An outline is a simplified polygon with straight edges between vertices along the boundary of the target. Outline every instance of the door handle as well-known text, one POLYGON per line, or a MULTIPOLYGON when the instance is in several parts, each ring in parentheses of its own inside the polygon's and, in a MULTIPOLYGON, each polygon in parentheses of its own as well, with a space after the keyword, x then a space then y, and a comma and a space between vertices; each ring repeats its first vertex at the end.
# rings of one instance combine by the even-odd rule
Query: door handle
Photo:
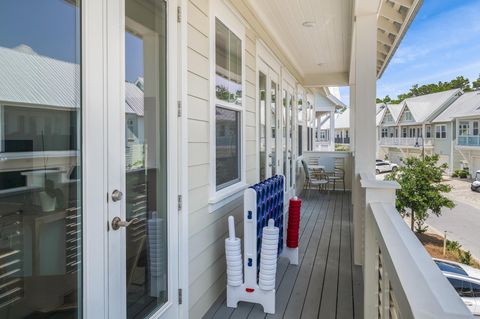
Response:
POLYGON ((120 217, 116 216, 118 217, 114 217, 111 223, 111 225, 113 230, 117 230, 121 227, 125 227, 126 228, 132 224, 138 222, 138 218, 134 218, 129 221, 122 221, 120 217))
POLYGON ((111 197, 113 202, 115 202, 120 201, 123 197, 123 193, 120 191, 116 189, 112 192, 112 193, 111 197))

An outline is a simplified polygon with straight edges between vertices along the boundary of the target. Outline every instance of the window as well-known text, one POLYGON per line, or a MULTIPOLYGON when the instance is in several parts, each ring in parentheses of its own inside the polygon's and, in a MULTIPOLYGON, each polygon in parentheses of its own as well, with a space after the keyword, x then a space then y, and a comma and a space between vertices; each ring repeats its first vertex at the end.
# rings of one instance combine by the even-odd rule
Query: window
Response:
POLYGON ((446 125, 436 125, 435 128, 435 137, 438 139, 442 138, 446 138, 446 125))
POLYGON ((472 287, 473 291, 475 297, 478 298, 480 297, 480 285, 478 284, 472 283, 472 287))
POLYGON ((217 191, 240 181, 240 175, 240 121, 239 116, 240 112, 216 106, 216 187, 217 191))
POLYGON ((460 121, 459 124, 459 135, 461 136, 465 136, 469 135, 469 122, 467 121, 460 121))
POLYGON ((215 39, 216 51, 216 98, 220 100, 238 105, 241 105, 242 97, 242 53, 241 40, 231 31, 217 18, 215 22, 216 26, 216 35, 215 39))
POLYGON ((408 122, 414 121, 414 119, 409 109, 407 108, 402 115, 401 119, 402 123, 403 121, 408 122))
POLYGON ((266 164, 267 160, 266 155, 266 138, 267 134, 266 119, 266 110, 267 112, 266 103, 266 84, 266 76, 263 72, 259 72, 259 79, 258 77, 259 85, 259 121, 259 165, 260 181, 265 180, 266 176, 266 164))
MULTIPOLYGON (((215 175, 215 188, 211 190, 217 192, 242 181, 242 121, 243 109, 242 94, 243 82, 242 69, 243 65, 242 56, 242 41, 239 36, 231 31, 228 26, 217 18, 215 18, 215 96, 214 112, 215 130, 215 148, 214 152, 215 156, 215 166, 213 174, 215 175)), ((267 129, 263 124, 262 130, 267 129)), ((265 104, 259 106, 265 108, 265 104)))
POLYGON ((387 128, 382 128, 381 135, 382 138, 387 137, 388 137, 388 132, 387 128))
POLYGON ((407 128, 403 127, 402 130, 402 137, 405 138, 407 137, 407 128))
POLYGON ((473 128, 472 132, 473 134, 471 135, 478 136, 479 134, 479 122, 477 121, 473 121, 473 126, 472 124, 473 128))
POLYGON ((49 151, 68 151, 77 149, 77 139, 71 136, 76 133, 77 121, 77 113, 73 111, 42 108, 35 108, 11 106, 3 106, 4 113, 3 130, 3 140, 4 152, 26 152, 49 151))
POLYGON ((298 156, 301 156, 303 152, 302 146, 303 147, 302 140, 303 142, 303 127, 302 125, 298 125, 298 156))
POLYGON ((426 126, 426 138, 431 138, 431 126, 426 126))
POLYGON ((393 123, 394 121, 392 114, 387 110, 385 113, 384 120, 383 122, 387 124, 389 123, 393 123))
POLYGON ((470 282, 454 278, 447 277, 450 282, 459 295, 460 297, 464 297, 471 298, 474 296, 471 284, 470 282))

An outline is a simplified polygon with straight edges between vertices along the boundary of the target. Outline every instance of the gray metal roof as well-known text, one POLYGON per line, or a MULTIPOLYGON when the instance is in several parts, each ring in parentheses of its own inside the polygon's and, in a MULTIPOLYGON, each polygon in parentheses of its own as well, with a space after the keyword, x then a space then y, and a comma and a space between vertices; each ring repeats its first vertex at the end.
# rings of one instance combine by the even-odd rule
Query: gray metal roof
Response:
POLYGON ((445 103, 454 98, 456 94, 461 93, 460 88, 436 93, 415 97, 404 99, 404 104, 408 107, 416 123, 421 123, 427 120, 437 112, 441 111, 442 106, 443 107, 447 105, 445 103))
POLYGON ((0 101, 27 104, 47 105, 49 106, 73 108, 79 107, 80 103, 80 70, 79 65, 54 59, 36 54, 33 50, 27 46, 23 45, 13 49, 0 47, 0 101))
POLYGON ((471 92, 465 93, 456 100, 445 110, 437 117, 433 121, 434 123, 443 122, 447 122, 451 121, 456 118, 466 117, 473 116, 480 116, 480 91, 471 92))
MULTIPOLYGON (((35 52, 29 47, 24 44, 12 49, 0 46, 0 101, 5 104, 10 103, 29 105, 38 105, 73 109, 80 107, 80 65, 63 61, 40 55, 35 52)), ((125 112, 143 116, 144 112, 143 101, 143 91, 138 87, 144 83, 141 77, 135 84, 126 82, 125 89, 125 112)))
POLYGON ((397 122, 399 118, 401 110, 402 110, 404 103, 405 102, 402 102, 398 104, 387 104, 387 108, 390 112, 395 122, 397 122))

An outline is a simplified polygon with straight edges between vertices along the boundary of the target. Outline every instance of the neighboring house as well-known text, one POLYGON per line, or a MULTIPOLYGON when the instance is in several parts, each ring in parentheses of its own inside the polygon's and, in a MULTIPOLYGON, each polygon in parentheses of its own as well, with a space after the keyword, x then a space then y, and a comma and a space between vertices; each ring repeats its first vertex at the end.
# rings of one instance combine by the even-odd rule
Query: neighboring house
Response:
POLYGON ((410 156, 421 156, 422 154, 438 154, 440 157, 440 163, 447 163, 451 169, 452 153, 451 141, 453 137, 453 127, 451 122, 442 122, 436 118, 451 105, 463 92, 458 89, 448 91, 415 97, 408 98, 398 104, 389 104, 383 114, 378 127, 379 146, 378 157, 385 157, 398 164, 401 164, 401 159, 410 156))
POLYGON ((446 128, 449 140, 444 142, 452 148, 452 155, 450 164, 453 169, 469 169, 470 174, 474 175, 477 170, 480 170, 480 134, 479 130, 480 120, 480 91, 466 92, 454 102, 440 115, 434 121, 436 127, 440 126, 437 131, 443 131, 443 127, 446 128), (448 128, 452 128, 450 133, 448 128))
MULTIPOLYGON (((347 108, 342 111, 335 113, 334 118, 334 143, 337 144, 346 145, 350 144, 350 110, 351 109, 347 108)), ((328 116, 322 123, 320 133, 320 137, 329 137, 330 133, 330 122, 328 116)))

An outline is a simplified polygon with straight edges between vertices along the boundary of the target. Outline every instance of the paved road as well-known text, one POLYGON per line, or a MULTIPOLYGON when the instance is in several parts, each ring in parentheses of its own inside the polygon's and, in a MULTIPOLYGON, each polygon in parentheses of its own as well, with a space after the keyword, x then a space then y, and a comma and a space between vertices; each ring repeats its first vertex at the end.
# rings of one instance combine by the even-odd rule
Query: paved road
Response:
POLYGON ((478 259, 480 258, 480 207, 475 207, 469 204, 453 199, 457 206, 451 210, 449 209, 443 209, 441 217, 436 217, 435 215, 431 215, 427 221, 427 224, 431 225, 436 230, 442 233, 446 230, 448 231, 447 238, 451 240, 455 240, 459 242, 465 250, 470 250, 472 254, 478 259))

